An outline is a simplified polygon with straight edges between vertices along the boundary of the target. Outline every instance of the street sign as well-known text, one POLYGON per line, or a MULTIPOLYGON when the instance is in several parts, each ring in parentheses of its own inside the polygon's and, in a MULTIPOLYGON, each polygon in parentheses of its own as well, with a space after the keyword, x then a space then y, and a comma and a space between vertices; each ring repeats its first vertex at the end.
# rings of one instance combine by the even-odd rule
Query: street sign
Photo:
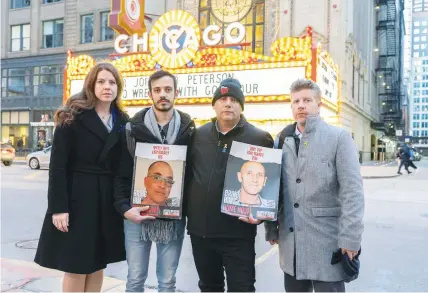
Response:
POLYGON ((403 131, 401 130, 396 130, 396 136, 399 137, 397 136, 402 136, 403 135, 403 131))

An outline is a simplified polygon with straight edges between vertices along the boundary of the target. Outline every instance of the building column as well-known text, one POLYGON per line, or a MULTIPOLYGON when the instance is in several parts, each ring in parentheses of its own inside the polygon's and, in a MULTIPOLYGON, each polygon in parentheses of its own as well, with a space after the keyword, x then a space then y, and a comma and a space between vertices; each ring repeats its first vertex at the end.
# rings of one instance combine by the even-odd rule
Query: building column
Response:
POLYGON ((66 0, 65 3, 64 27, 65 28, 64 41, 64 48, 72 49, 74 45, 80 43, 79 39, 80 35, 80 29, 76 29, 77 28, 76 27, 80 28, 80 20, 78 16, 77 9, 77 0, 66 0), (75 29, 67 30, 67 27, 74 27, 75 29))

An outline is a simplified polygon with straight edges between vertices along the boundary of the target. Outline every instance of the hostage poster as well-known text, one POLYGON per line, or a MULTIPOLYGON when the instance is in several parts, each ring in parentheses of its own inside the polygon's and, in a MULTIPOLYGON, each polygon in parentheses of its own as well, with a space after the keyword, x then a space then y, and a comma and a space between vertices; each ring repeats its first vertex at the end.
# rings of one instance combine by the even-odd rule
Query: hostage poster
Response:
POLYGON ((183 186, 187 146, 166 145, 161 144, 137 143, 134 160, 134 172, 132 188, 132 206, 151 206, 147 211, 142 212, 142 215, 150 215, 159 218, 181 219, 182 210, 183 186))
POLYGON ((230 215, 238 217, 249 217, 251 213, 254 219, 273 221, 277 219, 281 166, 282 150, 261 147, 233 141, 228 160, 222 199, 221 212, 230 215))

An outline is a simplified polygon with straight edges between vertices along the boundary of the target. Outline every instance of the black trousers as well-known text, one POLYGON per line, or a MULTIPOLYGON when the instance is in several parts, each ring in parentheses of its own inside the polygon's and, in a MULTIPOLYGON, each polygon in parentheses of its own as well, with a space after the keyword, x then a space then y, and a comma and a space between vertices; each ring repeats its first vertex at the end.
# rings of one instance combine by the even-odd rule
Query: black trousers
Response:
POLYGON ((221 238, 204 238, 190 234, 191 239, 193 254, 196 267, 199 277, 199 287, 202 292, 224 292, 225 288, 224 275, 226 271, 227 286, 228 292, 255 292, 255 238, 245 239, 221 238))
POLYGON ((412 162, 414 161, 410 160, 408 162, 409 167, 411 167, 415 169, 417 169, 417 166, 412 162))
POLYGON ((402 160, 401 158, 399 168, 398 167, 398 172, 401 172, 401 168, 404 166, 406 171, 409 172, 409 168, 408 170, 409 164, 407 160, 402 160))
POLYGON ((326 282, 310 280, 298 280, 294 277, 285 273, 284 276, 284 285, 286 292, 314 292, 312 291, 319 292, 345 292, 345 285, 343 281, 335 282, 326 282))

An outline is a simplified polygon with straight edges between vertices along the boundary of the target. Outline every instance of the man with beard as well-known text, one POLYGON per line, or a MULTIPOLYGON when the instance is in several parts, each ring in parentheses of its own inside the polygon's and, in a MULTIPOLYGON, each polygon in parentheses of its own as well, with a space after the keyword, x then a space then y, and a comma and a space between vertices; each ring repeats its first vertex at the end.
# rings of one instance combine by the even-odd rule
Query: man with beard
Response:
POLYGON ((157 274, 159 291, 175 291, 175 276, 179 261, 184 237, 185 219, 179 220, 157 219, 147 216, 141 216, 140 212, 145 208, 133 207, 130 204, 134 165, 135 148, 136 142, 175 145, 187 145, 195 126, 189 115, 174 109, 174 103, 178 94, 176 76, 166 71, 160 70, 151 75, 148 82, 149 90, 149 96, 152 100, 153 106, 142 110, 136 114, 126 126, 123 141, 121 163, 116 179, 115 192, 115 207, 125 218, 124 223, 126 254, 128 265, 128 274, 126 288, 126 292, 144 292, 144 285, 147 278, 151 246, 154 241, 157 246, 157 274))
POLYGON ((283 150, 278 222, 265 222, 266 238, 271 244, 279 243, 280 266, 284 273, 284 283, 286 292, 345 292, 344 281, 351 281, 358 276, 358 258, 363 232, 364 196, 359 160, 351 135, 342 128, 329 125, 320 118, 321 98, 321 90, 314 81, 306 79, 300 79, 292 83, 290 90, 291 98, 291 107, 295 123, 288 126, 279 134, 275 141, 274 147, 283 150), (342 259, 342 263, 333 264, 332 251, 342 259), (356 262, 350 270, 348 264, 356 262))

